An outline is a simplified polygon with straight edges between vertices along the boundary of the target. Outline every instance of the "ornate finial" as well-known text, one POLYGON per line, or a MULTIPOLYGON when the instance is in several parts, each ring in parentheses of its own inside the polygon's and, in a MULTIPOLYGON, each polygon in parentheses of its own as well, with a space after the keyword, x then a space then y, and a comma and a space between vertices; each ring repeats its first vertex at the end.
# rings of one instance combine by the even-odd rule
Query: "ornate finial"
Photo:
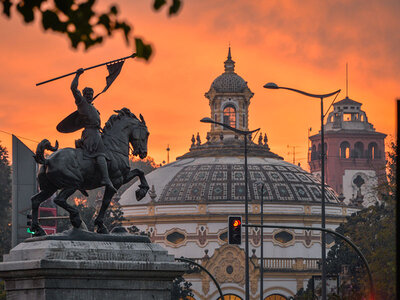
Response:
POLYGON ((268 139, 266 134, 265 132, 264 139, 264 145, 268 146, 268 139))
POLYGON ((199 145, 200 147, 201 143, 200 137, 198 132, 196 138, 197 144, 198 147, 199 145))
POLYGON ((258 144, 261 145, 262 145, 262 141, 263 137, 262 138, 262 134, 260 131, 259 139, 258 140, 258 144))
POLYGON ((191 146, 193 146, 191 147, 195 146, 195 138, 193 133, 191 140, 192 144, 191 146))
POLYGON ((346 61, 346 98, 348 98, 348 64, 346 61))
POLYGON ((151 188, 148 192, 148 193, 151 199, 154 200, 157 196, 157 194, 156 194, 154 185, 153 184, 151 188))
POLYGON ((227 59, 224 63, 225 67, 225 72, 234 72, 235 63, 232 59, 231 54, 231 50, 230 45, 228 49, 228 54, 227 59))
POLYGON ((166 149, 167 153, 167 161, 168 165, 170 160, 169 159, 169 152, 170 150, 169 143, 166 149))

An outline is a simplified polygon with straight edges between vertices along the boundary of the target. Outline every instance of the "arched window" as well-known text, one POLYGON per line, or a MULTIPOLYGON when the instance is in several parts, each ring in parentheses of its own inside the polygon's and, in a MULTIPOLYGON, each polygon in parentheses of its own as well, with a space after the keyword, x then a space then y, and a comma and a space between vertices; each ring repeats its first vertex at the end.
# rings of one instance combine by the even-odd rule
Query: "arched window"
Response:
POLYGON ((345 141, 340 144, 340 158, 350 158, 350 145, 349 143, 345 141))
POLYGON ((236 128, 236 110, 234 106, 232 105, 228 105, 224 108, 223 113, 223 123, 230 126, 234 128, 236 128))
MULTIPOLYGON (((225 294, 223 300, 242 300, 242 298, 236 295, 232 294, 225 294)), ((220 297, 216 300, 221 300, 221 297, 220 297)))
POLYGON ((311 158, 311 160, 315 160, 318 159, 317 156, 317 151, 316 153, 317 149, 316 151, 316 145, 314 145, 316 144, 312 145, 311 158))
POLYGON ((319 142, 317 149, 317 158, 315 159, 319 159, 317 160, 321 159, 322 148, 320 143, 319 142))
POLYGON ((378 155, 377 156, 378 152, 378 148, 376 143, 375 142, 371 142, 368 146, 368 158, 372 159, 376 159, 378 155))
POLYGON ((354 146, 354 157, 356 158, 360 158, 364 157, 364 146, 362 142, 356 142, 354 146))
POLYGON ((266 300, 287 300, 287 298, 281 295, 277 294, 273 294, 273 295, 268 296, 265 298, 263 299, 266 300))

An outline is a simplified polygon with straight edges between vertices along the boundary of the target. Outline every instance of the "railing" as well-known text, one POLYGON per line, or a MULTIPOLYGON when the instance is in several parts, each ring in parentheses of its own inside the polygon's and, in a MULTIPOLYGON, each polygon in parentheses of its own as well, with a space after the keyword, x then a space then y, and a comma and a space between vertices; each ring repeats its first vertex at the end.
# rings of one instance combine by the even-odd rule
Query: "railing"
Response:
POLYGON ((291 270, 300 271, 313 270, 315 271, 320 270, 320 259, 312 258, 263 258, 263 266, 265 271, 286 271, 291 270))
MULTIPOLYGON (((264 271, 268 272, 269 271, 320 271, 320 259, 314 258, 264 258, 263 263, 264 271)), ((190 260, 202 265, 204 258, 190 258, 190 260)), ((260 258, 250 258, 255 263, 259 266, 260 258)))

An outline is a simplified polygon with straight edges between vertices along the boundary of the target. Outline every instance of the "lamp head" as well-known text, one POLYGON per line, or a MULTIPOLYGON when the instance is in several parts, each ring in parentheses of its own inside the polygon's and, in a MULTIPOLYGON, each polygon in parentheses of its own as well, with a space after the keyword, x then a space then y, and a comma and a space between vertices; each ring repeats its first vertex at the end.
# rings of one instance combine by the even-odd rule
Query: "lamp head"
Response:
POLYGON ((204 117, 206 118, 202 118, 200 121, 200 122, 207 123, 215 123, 215 121, 208 117, 204 117))
POLYGON ((269 89, 279 89, 279 86, 276 84, 272 82, 270 82, 266 84, 262 87, 269 89))

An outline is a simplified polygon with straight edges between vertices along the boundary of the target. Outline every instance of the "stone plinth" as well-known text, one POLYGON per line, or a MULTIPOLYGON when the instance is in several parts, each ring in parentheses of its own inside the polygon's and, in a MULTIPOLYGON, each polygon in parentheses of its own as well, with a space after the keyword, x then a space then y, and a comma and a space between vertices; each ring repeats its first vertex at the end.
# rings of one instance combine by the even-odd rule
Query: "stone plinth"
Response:
POLYGON ((184 272, 186 268, 185 264, 175 262, 173 256, 168 254, 161 246, 147 242, 120 241, 122 237, 118 237, 119 241, 99 241, 52 239, 29 239, 13 248, 0 265, 0 277, 6 281, 7 299, 30 300, 53 300, 82 299, 86 300, 105 299, 115 300, 124 299, 148 300, 153 299, 170 299, 170 293, 173 279, 184 272))

